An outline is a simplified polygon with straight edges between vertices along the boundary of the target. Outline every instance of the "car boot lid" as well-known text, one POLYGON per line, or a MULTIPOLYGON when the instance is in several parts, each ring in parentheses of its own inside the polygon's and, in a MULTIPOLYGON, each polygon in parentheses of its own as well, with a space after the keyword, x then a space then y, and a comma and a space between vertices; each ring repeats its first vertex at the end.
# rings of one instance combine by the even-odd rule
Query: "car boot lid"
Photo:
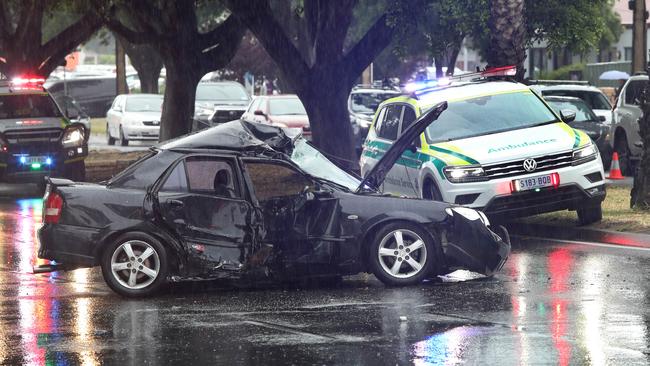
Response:
POLYGON ((447 109, 447 102, 445 101, 437 104, 409 126, 391 146, 384 155, 368 173, 363 180, 357 189, 357 192, 361 192, 368 187, 374 190, 380 187, 390 170, 395 163, 401 156, 405 150, 411 146, 416 137, 423 133, 426 128, 438 118, 443 111, 447 109))

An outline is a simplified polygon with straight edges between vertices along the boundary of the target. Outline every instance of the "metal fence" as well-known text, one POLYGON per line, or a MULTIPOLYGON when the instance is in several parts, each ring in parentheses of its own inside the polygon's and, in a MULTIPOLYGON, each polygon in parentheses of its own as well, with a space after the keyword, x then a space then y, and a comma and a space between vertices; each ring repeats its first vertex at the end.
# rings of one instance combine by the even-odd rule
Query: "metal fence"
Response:
POLYGON ((619 87, 619 80, 599 80, 599 77, 603 72, 613 70, 623 71, 631 75, 631 61, 621 61, 619 62, 608 62, 587 64, 583 75, 583 79, 589 81, 590 84, 599 87, 619 87))

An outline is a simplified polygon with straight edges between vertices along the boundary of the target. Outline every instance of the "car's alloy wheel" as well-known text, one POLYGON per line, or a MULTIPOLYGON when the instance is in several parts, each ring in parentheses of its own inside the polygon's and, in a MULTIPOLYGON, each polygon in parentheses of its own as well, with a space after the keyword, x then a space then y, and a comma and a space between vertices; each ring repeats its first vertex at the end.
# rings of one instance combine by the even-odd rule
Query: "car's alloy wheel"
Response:
POLYGON ((383 270, 392 276, 398 278, 408 278, 416 275, 423 269, 427 259, 427 251, 423 239, 414 232, 408 230, 398 229, 387 234, 381 241, 379 245, 378 256, 379 262, 383 270))
POLYGON ((168 265, 166 250, 158 240, 144 233, 127 233, 107 247, 101 260, 102 272, 105 280, 111 289, 124 296, 133 297, 147 296, 157 291, 167 280, 168 265))
POLYGON ((370 267, 375 276, 387 285, 409 285, 418 283, 428 276, 434 267, 432 263, 435 263, 437 255, 433 241, 425 230, 414 224, 406 223, 394 223, 388 225, 378 232, 370 248, 370 267))
POLYGON ((137 240, 130 240, 120 245, 113 253, 111 260, 111 273, 118 283, 128 289, 135 290, 147 287, 156 280, 160 271, 160 259, 155 249, 149 244, 143 241, 137 240))

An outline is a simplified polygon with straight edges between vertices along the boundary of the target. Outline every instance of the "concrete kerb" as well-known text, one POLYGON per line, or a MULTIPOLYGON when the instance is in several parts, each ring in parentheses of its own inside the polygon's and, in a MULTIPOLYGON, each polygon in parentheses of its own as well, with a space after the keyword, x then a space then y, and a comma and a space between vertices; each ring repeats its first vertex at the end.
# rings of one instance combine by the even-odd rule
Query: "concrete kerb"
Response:
POLYGON ((622 232, 581 227, 558 226, 539 224, 517 223, 510 223, 505 225, 511 234, 553 239, 592 242, 617 245, 639 246, 650 248, 650 234, 622 232))

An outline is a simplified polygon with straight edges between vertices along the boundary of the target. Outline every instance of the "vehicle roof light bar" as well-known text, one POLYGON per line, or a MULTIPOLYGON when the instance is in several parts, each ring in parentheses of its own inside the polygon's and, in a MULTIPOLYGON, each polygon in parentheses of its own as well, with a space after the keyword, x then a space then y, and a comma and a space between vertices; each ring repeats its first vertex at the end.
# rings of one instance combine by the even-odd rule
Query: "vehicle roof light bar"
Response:
POLYGON ((11 79, 0 80, 0 87, 9 87, 10 91, 31 90, 44 90, 43 84, 45 83, 45 79, 41 77, 35 76, 24 76, 20 77, 16 77, 11 79))
POLYGON ((517 69, 515 65, 507 66, 492 68, 488 68, 483 71, 454 76, 447 77, 406 84, 404 88, 406 92, 411 93, 416 97, 422 94, 448 86, 455 82, 464 81, 469 81, 478 79, 503 77, 504 78, 516 76, 517 69))

